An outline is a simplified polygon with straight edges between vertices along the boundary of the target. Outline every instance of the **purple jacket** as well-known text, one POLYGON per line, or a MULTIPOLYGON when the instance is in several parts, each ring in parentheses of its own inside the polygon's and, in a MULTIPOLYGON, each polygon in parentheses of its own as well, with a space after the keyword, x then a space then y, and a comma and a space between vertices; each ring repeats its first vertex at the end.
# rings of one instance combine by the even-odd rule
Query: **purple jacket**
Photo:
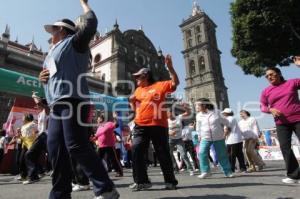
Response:
POLYGON ((296 122, 300 122, 300 103, 298 95, 298 91, 300 88, 300 79, 292 79, 283 82, 280 84, 275 86, 271 85, 265 89, 263 91, 261 95, 260 101, 261 105, 261 111, 266 113, 270 113, 269 108, 274 108, 280 111, 283 115, 274 119, 277 125, 284 124, 292 123, 296 122))

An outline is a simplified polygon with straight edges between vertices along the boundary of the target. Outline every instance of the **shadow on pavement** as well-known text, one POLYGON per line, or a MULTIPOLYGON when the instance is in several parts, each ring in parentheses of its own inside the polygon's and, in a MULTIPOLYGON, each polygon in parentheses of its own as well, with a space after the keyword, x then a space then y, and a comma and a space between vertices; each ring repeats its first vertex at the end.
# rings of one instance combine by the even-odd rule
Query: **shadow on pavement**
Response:
POLYGON ((246 199, 248 198, 244 196, 240 196, 226 195, 207 195, 203 196, 197 196, 181 197, 164 197, 159 199, 180 199, 184 198, 189 199, 246 199))
POLYGON ((199 188, 225 188, 236 187, 240 187, 257 186, 289 186, 291 185, 281 184, 272 184, 256 183, 228 183, 224 184, 212 184, 196 185, 189 186, 177 187, 181 189, 199 188))

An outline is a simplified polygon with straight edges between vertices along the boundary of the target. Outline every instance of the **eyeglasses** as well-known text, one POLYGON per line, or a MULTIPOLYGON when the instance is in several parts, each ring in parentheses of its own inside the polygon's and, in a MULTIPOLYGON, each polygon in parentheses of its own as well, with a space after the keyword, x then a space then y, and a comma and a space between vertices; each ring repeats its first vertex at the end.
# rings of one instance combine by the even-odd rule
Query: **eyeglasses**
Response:
POLYGON ((269 73, 271 74, 266 74, 265 77, 266 78, 268 79, 269 77, 273 77, 277 75, 276 73, 269 73))

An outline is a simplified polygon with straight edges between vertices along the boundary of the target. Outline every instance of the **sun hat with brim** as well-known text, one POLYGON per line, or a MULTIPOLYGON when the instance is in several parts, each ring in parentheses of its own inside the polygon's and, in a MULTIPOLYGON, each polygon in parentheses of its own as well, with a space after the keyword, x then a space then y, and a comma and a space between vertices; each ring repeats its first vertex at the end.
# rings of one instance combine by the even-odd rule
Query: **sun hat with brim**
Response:
POLYGON ((55 27, 63 27, 68 29, 74 32, 75 34, 76 30, 76 26, 75 25, 71 20, 67 19, 63 19, 58 21, 53 24, 48 25, 44 25, 45 30, 49 33, 52 34, 50 33, 54 32, 55 27))
POLYGON ((222 113, 226 113, 229 114, 234 112, 229 108, 226 108, 222 111, 222 113))
POLYGON ((147 74, 151 71, 150 70, 149 68, 143 68, 141 69, 137 72, 132 74, 133 76, 137 76, 145 74, 147 74))

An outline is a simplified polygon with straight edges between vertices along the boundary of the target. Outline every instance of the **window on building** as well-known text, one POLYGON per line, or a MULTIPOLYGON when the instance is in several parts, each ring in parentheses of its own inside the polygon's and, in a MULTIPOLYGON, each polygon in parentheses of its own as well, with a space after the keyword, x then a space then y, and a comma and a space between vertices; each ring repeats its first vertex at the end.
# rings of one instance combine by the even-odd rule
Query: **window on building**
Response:
POLYGON ((199 71, 204 71, 205 69, 205 60, 203 56, 202 56, 198 58, 200 59, 198 61, 199 65, 199 71))
POLYGON ((96 64, 100 62, 101 60, 101 54, 100 53, 96 54, 96 56, 94 58, 94 64, 96 64))
POLYGON ((139 57, 138 55, 137 61, 139 65, 140 66, 144 66, 145 62, 145 60, 143 56, 141 54, 139 57))
POLYGON ((188 42, 188 48, 192 47, 192 39, 189 39, 188 42))
POLYGON ((196 63, 192 60, 191 59, 189 67, 190 71, 190 75, 192 75, 196 73, 195 64, 196 63))
POLYGON ((196 33, 200 33, 201 31, 200 26, 197 26, 195 30, 196 30, 196 33))
POLYGON ((199 45, 202 41, 202 35, 200 34, 198 35, 197 36, 197 42, 199 45))
POLYGON ((192 34, 191 30, 187 30, 186 33, 186 38, 188 38, 192 36, 192 34))

